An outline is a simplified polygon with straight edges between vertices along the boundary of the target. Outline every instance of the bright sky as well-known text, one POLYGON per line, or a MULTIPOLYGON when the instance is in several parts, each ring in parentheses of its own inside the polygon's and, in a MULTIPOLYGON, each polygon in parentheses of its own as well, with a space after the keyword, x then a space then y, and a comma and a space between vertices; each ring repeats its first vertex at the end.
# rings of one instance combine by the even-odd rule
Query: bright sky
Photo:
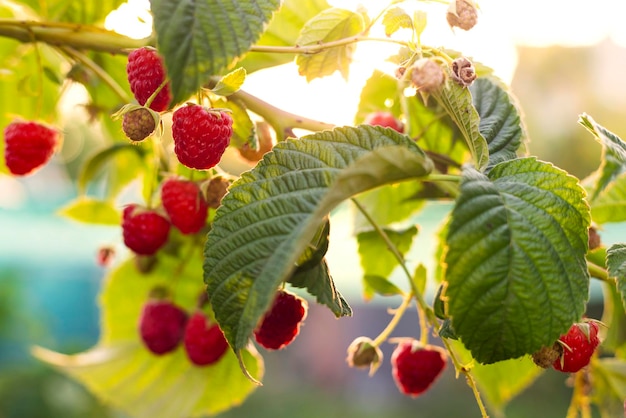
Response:
MULTIPOLYGON (((521 1, 477 0, 480 8, 478 24, 471 31, 451 30, 445 20, 446 6, 436 2, 410 0, 399 5, 409 10, 419 8, 428 12, 428 24, 422 38, 423 44, 437 47, 442 46, 460 51, 494 69, 496 74, 507 82, 511 81, 517 62, 516 45, 546 46, 551 45, 578 46, 594 44, 608 37, 621 46, 626 46, 626 27, 623 23, 623 17, 626 13, 626 1, 622 0, 529 0, 521 1)), ((353 114, 358 102, 360 89, 375 67, 384 67, 384 58, 391 53, 388 44, 363 43, 358 46, 349 81, 345 82, 338 74, 308 83, 298 75, 294 65, 287 65, 267 71, 250 75, 246 81, 244 89, 263 98, 271 98, 271 103, 297 113, 340 125, 352 123, 353 114), (280 79, 280 88, 275 81, 280 79)), ((117 14, 111 15, 107 23, 110 28, 117 27, 126 35, 145 36, 150 32, 151 18, 146 10, 149 5, 148 0, 130 0, 117 14)), ((374 15, 387 2, 380 0, 328 0, 332 5, 353 10, 361 3, 374 15)), ((372 33, 376 36, 385 36, 378 33, 372 33)))

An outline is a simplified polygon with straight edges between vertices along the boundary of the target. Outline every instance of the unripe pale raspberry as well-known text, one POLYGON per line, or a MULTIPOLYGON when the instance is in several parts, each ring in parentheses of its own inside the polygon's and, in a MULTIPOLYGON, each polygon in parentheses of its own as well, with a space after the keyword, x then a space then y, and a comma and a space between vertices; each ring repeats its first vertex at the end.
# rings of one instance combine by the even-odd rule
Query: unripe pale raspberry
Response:
POLYGON ((374 345, 374 341, 367 337, 357 337, 350 345, 347 350, 348 356, 346 360, 350 367, 361 368, 369 368, 370 370, 369 375, 373 375, 376 370, 380 365, 383 359, 383 354, 378 346, 374 345))
POLYGON ((469 87, 477 77, 473 64, 470 60, 465 57, 461 57, 454 59, 451 65, 451 77, 460 85, 464 87, 469 87))
POLYGON ((15 121, 8 124, 4 131, 5 148, 4 152, 5 156, 5 163, 10 172, 15 175, 26 175, 31 173, 41 167, 49 161, 53 155, 58 142, 58 132, 54 129, 39 123, 31 121, 15 121))
POLYGON ((412 68, 411 79, 413 86, 423 93, 433 93, 443 85, 445 81, 445 75, 443 70, 439 64, 433 60, 428 58, 422 58, 415 62, 414 66, 412 68))
POLYGON ((217 165, 230 142, 233 132, 232 126, 233 121, 228 112, 211 110, 199 105, 191 104, 177 109, 173 115, 172 134, 175 146, 174 150, 180 162, 187 167, 197 169, 209 169, 217 165))
POLYGON ((472 0, 457 0, 450 3, 446 16, 448 22, 451 27, 458 27, 464 30, 469 30, 477 24, 477 10, 476 6, 472 0))
POLYGON ((139 108, 123 115, 122 127, 124 132, 128 138, 134 141, 142 141, 153 133, 156 127, 155 120, 153 116, 147 108, 139 108))

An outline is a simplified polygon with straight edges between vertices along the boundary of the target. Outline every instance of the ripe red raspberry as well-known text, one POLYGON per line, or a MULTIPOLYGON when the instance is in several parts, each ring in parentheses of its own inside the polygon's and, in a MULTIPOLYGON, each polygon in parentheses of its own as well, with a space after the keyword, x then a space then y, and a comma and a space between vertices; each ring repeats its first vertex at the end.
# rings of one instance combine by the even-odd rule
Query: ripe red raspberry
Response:
POLYGON ((191 234, 199 232, 205 225, 208 214, 208 205, 202 194, 199 186, 194 182, 180 179, 170 178, 164 182, 161 191, 162 204, 169 217, 172 224, 176 227, 184 234, 191 234))
MULTIPOLYGON (((166 79, 166 72, 161 58, 155 49, 148 47, 143 47, 134 50, 129 54, 126 68, 128 80, 132 91, 139 104, 144 105, 148 99, 166 79)), ((159 92, 149 106, 154 111, 160 112, 168 109, 172 97, 168 82, 159 92)))
POLYGON ((123 238, 125 245, 134 252, 141 255, 152 255, 167 242, 170 226, 170 222, 155 211, 144 208, 134 204, 131 204, 124 209, 122 222, 123 238))
POLYGON ((143 307, 140 317, 139 324, 139 331, 141 339, 147 348, 153 353, 157 355, 161 355, 173 351, 179 344, 182 341, 187 320, 187 315, 184 310, 168 300, 150 299, 143 307))
POLYGON ((567 334, 561 336, 557 342, 562 346, 562 355, 554 361, 553 366, 556 370, 572 373, 576 372, 588 365, 593 354, 600 342, 598 336, 598 326, 596 322, 591 321, 587 321, 582 323, 576 323, 571 326, 567 334))
POLYGON ((447 362, 447 353, 440 347, 428 345, 422 347, 417 340, 411 339, 405 339, 400 342, 392 354, 391 360, 393 377, 400 391, 405 394, 412 397, 416 397, 426 391, 445 369, 447 362))
POLYGON ((15 121, 8 124, 4 131, 5 145, 5 163, 10 172, 15 175, 24 175, 29 174, 49 161, 53 154, 57 145, 57 141, 58 131, 39 123, 31 121, 15 121))
POLYGON ((184 346, 188 357, 191 362, 198 366, 204 366, 212 364, 218 361, 224 354, 229 346, 221 330, 217 324, 211 323, 202 311, 198 311, 191 316, 186 326, 184 336, 184 346))
POLYGON ((175 145, 175 152, 180 162, 187 167, 197 169, 209 169, 218 164, 225 150, 229 144, 233 133, 232 127, 233 121, 231 117, 227 112, 210 110, 200 105, 187 105, 176 110, 173 115, 172 135, 175 145))
POLYGON ((308 306, 305 300, 295 295, 283 290, 279 290, 270 308, 266 313, 254 333, 257 342, 266 349, 275 350, 281 349, 292 342, 299 333, 300 325, 306 317, 308 306))
POLYGON ((379 111, 368 114, 364 122, 366 124, 377 126, 389 127, 401 133, 404 131, 404 127, 402 123, 390 112, 384 111, 379 111))

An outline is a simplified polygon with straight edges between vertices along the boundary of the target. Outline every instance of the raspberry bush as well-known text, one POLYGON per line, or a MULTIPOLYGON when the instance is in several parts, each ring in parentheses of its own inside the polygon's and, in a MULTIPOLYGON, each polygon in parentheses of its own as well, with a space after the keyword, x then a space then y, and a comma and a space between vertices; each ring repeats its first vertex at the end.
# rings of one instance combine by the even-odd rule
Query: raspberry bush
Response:
MULTIPOLYGON (((326 306, 336 318, 352 316, 351 305, 334 282, 326 259, 334 208, 344 204, 353 209, 364 300, 382 297, 394 308, 388 324, 378 335, 361 336, 346 348, 346 367, 366 368, 373 375, 382 362, 390 361, 401 394, 424 397, 447 366, 466 381, 477 405, 474 416, 501 415, 509 402, 543 374, 560 368, 573 373, 572 401, 567 416, 590 416, 592 403, 606 418, 623 414, 625 368, 626 244, 603 245, 602 230, 626 219, 623 191, 626 183, 626 142, 582 112, 579 122, 603 148, 603 158, 594 175, 582 180, 525 152, 527 133, 514 95, 487 67, 456 51, 422 44, 419 36, 427 28, 420 2, 391 2, 380 14, 330 7, 324 0, 150 1, 155 30, 149 38, 134 40, 98 26, 119 1, 96 3, 49 1, 44 11, 34 2, 23 2, 24 7, 1 6, 0 36, 8 39, 5 66, 12 66, 0 83, 13 108, 0 118, 4 130, 2 175, 37 175, 70 134, 55 103, 67 83, 81 83, 90 99, 84 122, 92 136, 103 139, 88 149, 76 178, 78 197, 60 212, 74 221, 116 226, 129 252, 115 257, 101 291, 102 327, 99 343, 85 353, 66 355, 34 346, 33 355, 81 382, 104 401, 134 417, 185 417, 215 414, 242 403, 264 377, 264 362, 256 347, 284 348, 307 327, 299 328, 311 303, 326 306), (281 109, 245 91, 246 74, 292 61, 308 82, 338 72, 347 78, 357 42, 383 42, 396 69, 390 74, 376 70, 365 84, 352 126, 335 126, 281 109), (431 245, 437 249, 432 269, 407 257, 420 227, 414 221, 428 202, 446 201, 451 209, 431 245), (597 280, 604 291, 603 317, 588 318, 589 282, 597 280), (414 335, 395 335, 395 327, 416 306, 414 335), (278 295, 290 295, 286 314, 272 315, 278 295), (16 75, 35 72, 28 88, 39 94, 17 95, 24 82, 16 75), (384 359, 382 345, 398 344, 391 359, 384 359), (373 27, 383 27, 386 38, 370 37, 373 27), (156 291, 167 293, 167 302, 150 299, 156 291), (28 126, 15 133, 15 114, 28 126), (391 278, 394 269, 407 278, 403 284, 391 278), (174 401, 163 404, 162 393, 171 393, 174 401)), ((463 37, 466 30, 480 30, 480 15, 473 0, 449 1, 427 19, 445 21, 463 37)), ((112 251, 102 248, 98 263, 109 266, 112 251)))

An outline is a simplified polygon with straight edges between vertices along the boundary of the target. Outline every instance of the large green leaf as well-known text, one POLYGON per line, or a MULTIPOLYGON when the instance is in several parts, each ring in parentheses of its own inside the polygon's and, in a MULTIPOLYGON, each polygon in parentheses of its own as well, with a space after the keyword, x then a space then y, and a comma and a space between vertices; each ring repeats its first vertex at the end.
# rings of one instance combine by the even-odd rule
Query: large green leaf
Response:
POLYGON ((485 169, 489 161, 489 150, 488 145, 479 128, 480 122, 480 117, 473 103, 472 95, 468 88, 463 87, 452 81, 447 81, 443 87, 432 93, 432 95, 445 110, 452 119, 459 129, 472 155, 476 168, 480 170, 485 169))
POLYGON ((582 114, 579 118, 579 123, 589 131, 602 146, 602 161, 600 166, 596 173, 597 177, 593 191, 590 195, 590 199, 592 203, 616 177, 623 173, 626 168, 626 143, 618 136, 597 123, 592 117, 586 114, 582 114))
MULTIPOLYGON (((497 412, 495 416, 502 415, 507 404, 525 389, 532 384, 535 379, 544 371, 535 365, 530 356, 521 359, 507 360, 492 364, 484 365, 475 363, 471 368, 472 375, 479 387, 480 392, 489 406, 497 412)), ((470 352, 466 350, 460 341, 449 340, 450 343, 461 364, 471 364, 473 360, 470 352)))
POLYGON ((453 211, 447 237, 448 250, 445 257, 448 307, 454 329, 473 356, 481 363, 492 363, 529 354, 554 341, 582 316, 588 296, 589 278, 585 257, 587 250, 587 232, 590 222, 588 206, 584 199, 585 193, 575 178, 551 165, 532 158, 505 161, 495 166, 487 176, 469 167, 464 170, 460 195, 453 211))
POLYGON ((500 162, 516 158, 519 149, 525 136, 520 116, 511 96, 493 78, 478 78, 470 87, 474 105, 480 118, 479 130, 488 143, 489 159, 487 170, 500 162))
MULTIPOLYGON (((202 291, 202 282, 198 279, 201 269, 199 253, 185 260, 161 255, 153 269, 149 274, 140 274, 133 259, 126 261, 108 275, 101 298, 102 310, 102 332, 99 343, 88 351, 74 355, 66 355, 35 347, 34 355, 81 382, 106 403, 122 410, 136 418, 179 418, 196 417, 216 414, 241 403, 257 386, 240 373, 238 359, 230 349, 217 363, 204 367, 193 366, 189 361, 182 346, 167 355, 155 356, 144 347, 139 338, 137 326, 142 307, 151 289, 157 286, 171 287, 175 303, 193 313, 198 296, 202 291)), ((262 358, 251 348, 241 353, 251 375, 260 380, 263 371, 262 358)))
POLYGON ((279 143, 253 170, 245 173, 230 188, 215 216, 212 229, 208 235, 205 250, 204 276, 210 300, 217 319, 232 347, 237 351, 247 345, 249 337, 261 316, 269 305, 278 285, 289 277, 295 269, 296 263, 318 230, 325 217, 338 203, 355 194, 380 185, 426 175, 431 171, 431 162, 410 139, 389 128, 362 126, 338 128, 279 143))
POLYGON ((258 40, 271 16, 280 6, 280 0, 249 0, 239 1, 235 0, 215 1, 203 0, 199 1, 183 0, 151 0, 151 5, 160 53, 163 54, 171 84, 174 103, 182 102, 207 82, 210 76, 217 75, 231 64, 233 60, 247 52, 253 43, 258 40))
MULTIPOLYGON (((291 47, 295 45, 300 33, 306 22, 322 11, 331 7, 325 0, 285 0, 277 13, 275 13, 269 25, 261 37, 254 45, 261 46, 278 46, 291 47)), ((250 73, 262 69, 287 63, 293 61, 296 54, 264 52, 249 52, 238 64, 242 66, 250 73)))
MULTIPOLYGON (((337 8, 332 8, 323 11, 308 21, 302 30, 296 44, 303 46, 332 42, 351 37, 360 33, 365 29, 365 22, 362 15, 345 9, 337 8)), ((347 80, 349 73, 349 68, 355 48, 355 43, 346 45, 327 48, 313 54, 299 54, 296 59, 300 74, 306 77, 307 81, 333 74, 336 70, 347 80)))
POLYGON ((607 257, 606 261, 609 275, 616 278, 617 282, 617 288, 621 295, 623 306, 626 311, 626 244, 619 243, 612 246, 607 250, 607 257))

